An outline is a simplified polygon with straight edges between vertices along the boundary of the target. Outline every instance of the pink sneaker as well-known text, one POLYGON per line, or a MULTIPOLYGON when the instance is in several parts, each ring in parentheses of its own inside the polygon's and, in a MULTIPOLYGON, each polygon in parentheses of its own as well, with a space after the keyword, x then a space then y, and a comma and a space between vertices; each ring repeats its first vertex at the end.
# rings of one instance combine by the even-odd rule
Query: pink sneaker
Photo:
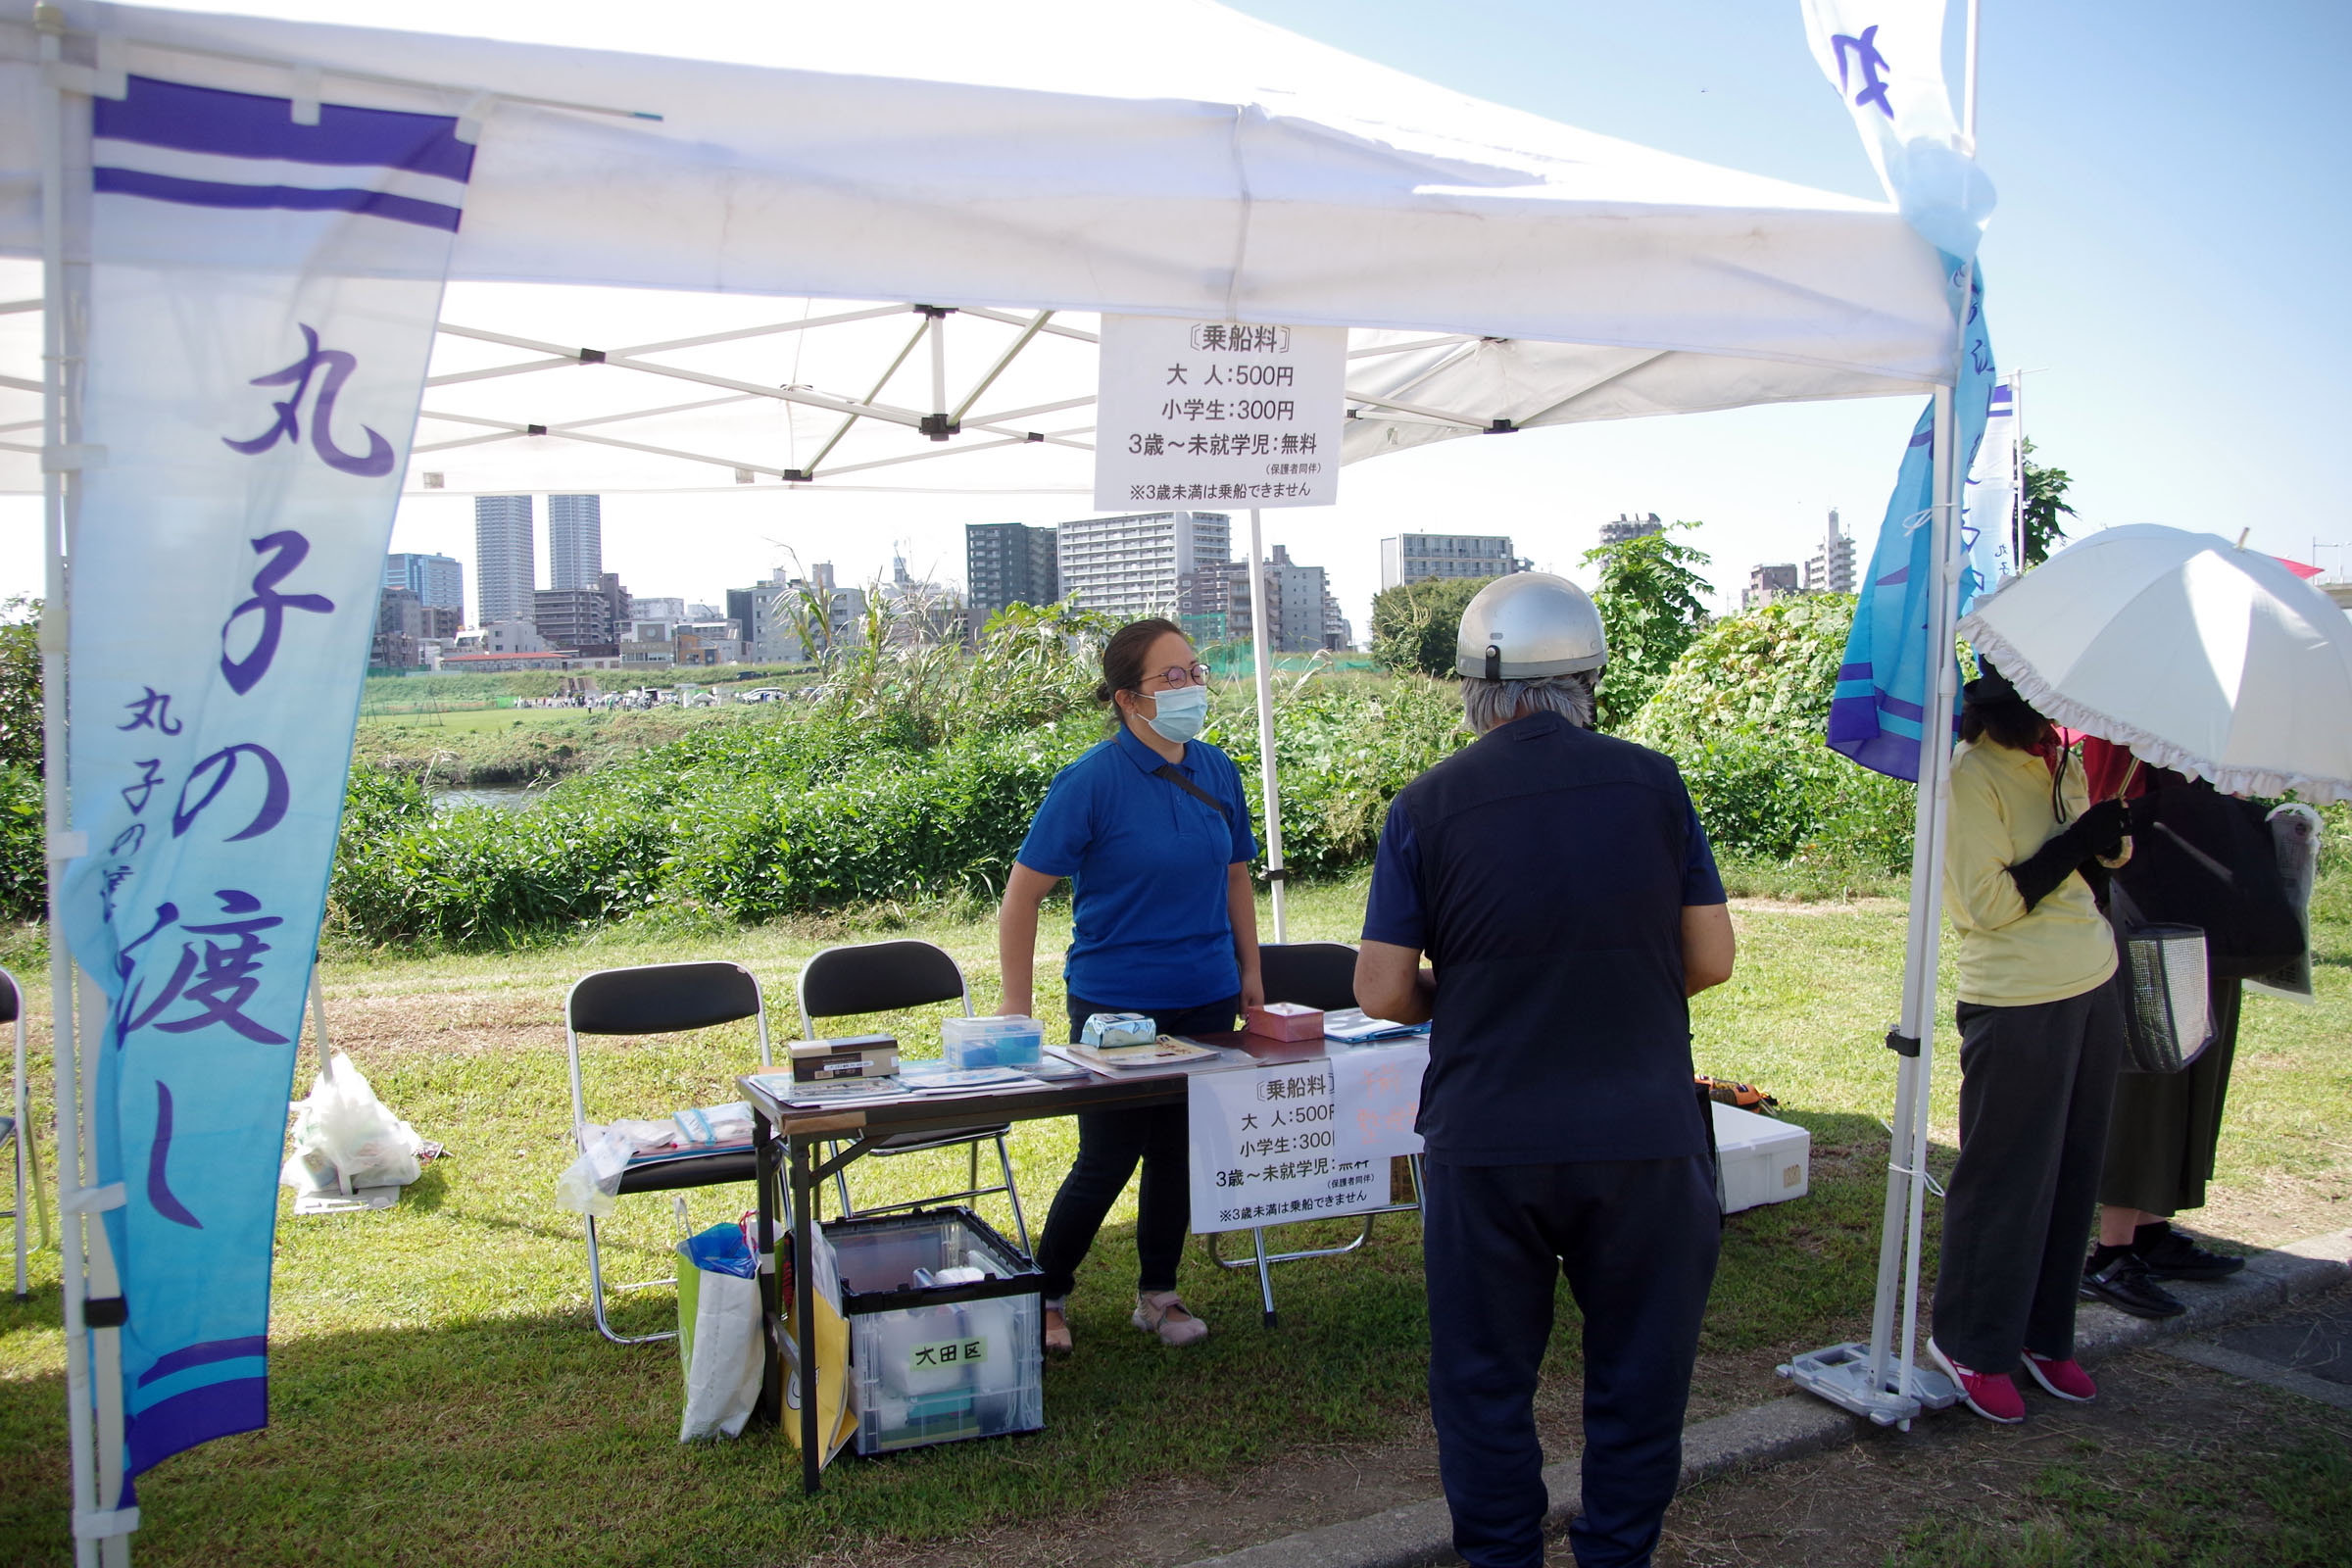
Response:
POLYGON ((2088 1402, 2096 1397, 2096 1386, 2077 1360, 2046 1358, 2027 1350, 2023 1361, 2027 1371, 2043 1390, 2055 1397, 2075 1402, 2088 1402))
POLYGON ((1927 1348, 1931 1359, 1951 1378, 1961 1391, 1965 1404, 1982 1417, 2003 1424, 2016 1424, 2024 1421, 2026 1414, 2024 1403, 2012 1377, 2005 1374, 1983 1374, 1952 1361, 1931 1338, 1927 1348))

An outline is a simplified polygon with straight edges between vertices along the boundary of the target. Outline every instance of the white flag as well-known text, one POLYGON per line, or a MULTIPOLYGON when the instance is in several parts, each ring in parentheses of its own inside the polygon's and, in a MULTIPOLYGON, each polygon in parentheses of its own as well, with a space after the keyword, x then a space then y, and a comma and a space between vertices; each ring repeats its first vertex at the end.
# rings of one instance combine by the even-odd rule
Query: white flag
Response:
POLYGON ((1941 250, 1964 262, 1974 257, 1996 198, 1954 116, 1941 66, 1943 0, 1800 0, 1810 44, 1820 66, 1852 116, 1888 197, 1914 228, 1941 250))

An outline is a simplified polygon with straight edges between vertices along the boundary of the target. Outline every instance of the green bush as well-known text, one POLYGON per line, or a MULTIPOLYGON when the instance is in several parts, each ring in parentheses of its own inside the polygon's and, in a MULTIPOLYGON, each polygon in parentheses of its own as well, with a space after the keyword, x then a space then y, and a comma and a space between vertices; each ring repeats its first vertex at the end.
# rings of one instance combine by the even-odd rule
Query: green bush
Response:
POLYGON ((1384 668, 1400 675, 1416 674, 1448 679, 1455 677, 1459 621, 1468 603, 1494 578, 1438 578, 1387 588, 1375 596, 1370 622, 1370 647, 1373 660, 1384 668))
POLYGON ((1912 844, 1914 786, 1859 767, 1825 745, 1827 714, 1856 601, 1849 595, 1791 599, 1714 624, 1690 646, 1626 731, 1627 737, 1665 752, 1678 761, 1716 851, 1728 857, 1776 860, 1847 861, 1877 872, 1907 867, 1912 844))
POLYGON ((44 917, 46 909, 44 785, 37 768, 15 763, 0 763, 0 919, 34 920, 44 917))

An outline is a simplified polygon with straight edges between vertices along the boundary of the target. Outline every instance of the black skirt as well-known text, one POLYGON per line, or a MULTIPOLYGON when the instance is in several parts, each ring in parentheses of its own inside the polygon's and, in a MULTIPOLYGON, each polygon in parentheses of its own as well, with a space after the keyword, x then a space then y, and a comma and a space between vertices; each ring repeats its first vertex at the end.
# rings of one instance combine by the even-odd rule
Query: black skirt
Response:
POLYGON ((2102 1205, 2134 1208, 2163 1217, 2203 1206, 2212 1175, 2240 1015, 2241 986, 2237 979, 2212 981, 2210 996, 2216 1038, 2192 1064, 2177 1073, 2123 1073, 2118 1077, 2099 1195, 2102 1205))

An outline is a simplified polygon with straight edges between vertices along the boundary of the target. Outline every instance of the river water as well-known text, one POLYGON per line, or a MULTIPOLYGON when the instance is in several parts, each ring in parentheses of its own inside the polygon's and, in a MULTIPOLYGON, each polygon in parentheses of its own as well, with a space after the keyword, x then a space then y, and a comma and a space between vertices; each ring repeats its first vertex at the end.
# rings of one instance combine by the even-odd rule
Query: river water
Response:
POLYGON ((522 810, 545 797, 546 787, 515 783, 433 789, 430 793, 431 803, 437 810, 483 807, 509 810, 522 810))

